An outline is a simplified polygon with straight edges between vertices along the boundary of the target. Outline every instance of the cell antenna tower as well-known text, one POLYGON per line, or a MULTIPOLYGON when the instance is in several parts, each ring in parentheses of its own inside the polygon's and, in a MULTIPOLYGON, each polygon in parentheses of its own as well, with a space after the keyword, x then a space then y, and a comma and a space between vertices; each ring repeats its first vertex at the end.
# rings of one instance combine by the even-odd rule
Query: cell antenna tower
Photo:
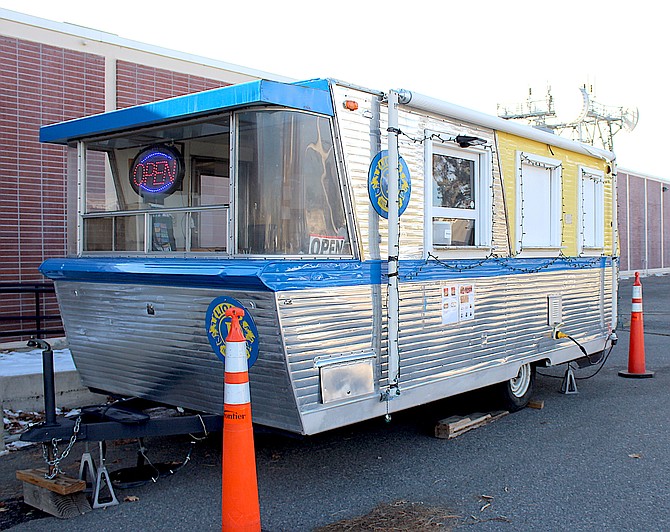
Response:
POLYGON ((539 128, 547 128, 546 124, 547 118, 552 118, 556 117, 553 98, 551 94, 551 87, 547 87, 547 91, 544 99, 533 99, 532 88, 529 88, 527 98, 523 103, 505 104, 497 104, 497 113, 499 117, 512 120, 525 120, 539 128))
POLYGON ((546 96, 543 102, 532 99, 532 93, 530 89, 528 99, 521 104, 505 105, 497 104, 498 116, 505 119, 524 121, 538 128, 548 130, 581 142, 601 147, 613 152, 613 136, 621 130, 632 131, 636 126, 639 119, 639 112, 636 107, 608 106, 596 102, 593 98, 593 88, 585 85, 579 88, 582 98, 581 110, 575 119, 561 122, 554 109, 554 99, 551 93, 551 87, 548 87, 546 96))

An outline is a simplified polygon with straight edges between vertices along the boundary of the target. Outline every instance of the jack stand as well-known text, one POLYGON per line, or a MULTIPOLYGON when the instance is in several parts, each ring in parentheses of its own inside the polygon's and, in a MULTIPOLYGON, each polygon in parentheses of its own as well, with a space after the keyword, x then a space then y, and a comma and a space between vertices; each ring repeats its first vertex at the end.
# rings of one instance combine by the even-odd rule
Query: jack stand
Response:
POLYGON ((105 465, 106 445, 104 441, 99 442, 100 458, 100 463, 97 472, 94 490, 93 502, 92 506, 94 509, 107 507, 119 504, 114 492, 110 477, 105 465), (111 499, 101 502, 100 497, 101 491, 106 487, 109 492, 108 499, 111 495, 111 499))
POLYGON ((571 394, 577 394, 578 392, 576 384, 576 380, 574 375, 574 371, 571 365, 569 364, 566 370, 561 387, 561 393, 568 395, 571 394))
POLYGON ((85 441, 85 451, 82 455, 80 465, 79 474, 78 478, 86 482, 86 487, 85 491, 89 496, 93 495, 95 489, 95 485, 97 481, 97 469, 96 467, 89 449, 89 442, 85 441))

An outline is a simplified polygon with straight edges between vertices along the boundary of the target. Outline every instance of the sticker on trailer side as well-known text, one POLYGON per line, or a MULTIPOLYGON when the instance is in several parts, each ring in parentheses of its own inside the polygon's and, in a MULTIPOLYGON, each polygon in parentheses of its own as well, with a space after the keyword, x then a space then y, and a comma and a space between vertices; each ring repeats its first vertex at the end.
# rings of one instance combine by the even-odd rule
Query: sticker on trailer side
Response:
POLYGON ((440 287, 441 293, 442 324, 452 324, 474 319, 475 311, 475 304, 474 300, 475 288, 474 282, 465 284, 444 284, 440 287))
POLYGON ((259 341, 257 328, 252 316, 248 311, 240 302, 233 298, 228 296, 219 296, 210 303, 206 313, 205 325, 209 342, 214 352, 221 360, 225 362, 225 342, 230 326, 231 318, 224 315, 229 308, 236 307, 240 308, 244 311, 244 315, 240 320, 240 325, 246 340, 246 344, 248 367, 252 367, 258 357, 259 349, 259 341))

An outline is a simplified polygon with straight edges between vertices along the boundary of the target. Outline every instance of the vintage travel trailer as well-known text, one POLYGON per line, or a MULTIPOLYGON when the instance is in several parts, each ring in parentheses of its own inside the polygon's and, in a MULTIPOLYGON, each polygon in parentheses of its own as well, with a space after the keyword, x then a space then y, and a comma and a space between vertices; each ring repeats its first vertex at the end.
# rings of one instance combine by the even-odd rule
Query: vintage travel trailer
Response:
POLYGON ((133 396, 203 412, 222 413, 225 310, 232 305, 244 308, 254 422, 303 434, 313 434, 493 384, 509 408, 524 407, 531 392, 536 367, 560 364, 588 356, 592 362, 611 345, 616 324, 617 252, 614 154, 547 133, 404 90, 377 91, 325 78, 290 84, 259 80, 46 126, 39 132, 43 142, 67 145, 69 154, 68 257, 48 259, 40 270, 54 281, 72 354, 84 383, 91 389, 121 396, 133 396))

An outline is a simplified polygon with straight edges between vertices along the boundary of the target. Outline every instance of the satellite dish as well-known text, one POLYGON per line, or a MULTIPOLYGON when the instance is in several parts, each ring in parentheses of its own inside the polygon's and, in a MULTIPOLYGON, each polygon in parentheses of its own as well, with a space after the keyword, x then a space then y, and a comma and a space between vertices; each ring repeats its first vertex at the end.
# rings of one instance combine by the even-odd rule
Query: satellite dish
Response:
POLYGON ((633 108, 625 108, 622 112, 622 125, 625 130, 630 132, 634 130, 638 122, 639 118, 639 112, 637 107, 633 108))
POLYGON ((580 87, 579 91, 580 90, 582 98, 582 108, 575 122, 581 122, 585 120, 588 114, 590 107, 590 98, 588 93, 585 87, 580 87))
POLYGON ((563 87, 559 86, 555 90, 552 86, 552 93, 555 111, 558 119, 561 123, 575 123, 583 121, 586 117, 589 111, 590 105, 590 97, 586 89, 580 87, 578 91, 573 88, 565 86, 563 87))

